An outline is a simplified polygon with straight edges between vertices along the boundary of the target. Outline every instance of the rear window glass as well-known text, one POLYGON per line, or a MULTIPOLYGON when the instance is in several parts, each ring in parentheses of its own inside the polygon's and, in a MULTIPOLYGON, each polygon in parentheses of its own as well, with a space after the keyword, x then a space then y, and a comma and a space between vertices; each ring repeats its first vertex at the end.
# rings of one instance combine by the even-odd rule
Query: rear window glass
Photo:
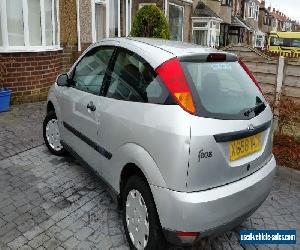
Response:
POLYGON ((248 119, 256 115, 254 111, 250 116, 245 116, 245 112, 250 109, 263 102, 264 102, 264 98, 249 76, 248 75, 238 62, 204 62, 181 62, 188 80, 190 84, 193 95, 200 107, 198 109, 201 116, 222 119, 248 119))

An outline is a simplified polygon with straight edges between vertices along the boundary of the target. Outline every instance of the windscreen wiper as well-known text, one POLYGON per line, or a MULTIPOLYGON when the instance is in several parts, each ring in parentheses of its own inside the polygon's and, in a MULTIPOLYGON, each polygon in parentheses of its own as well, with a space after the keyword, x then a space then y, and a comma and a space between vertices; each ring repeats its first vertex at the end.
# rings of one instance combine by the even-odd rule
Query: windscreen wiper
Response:
POLYGON ((259 113, 264 110, 266 106, 264 102, 262 102, 253 107, 248 109, 248 110, 244 112, 244 115, 248 117, 252 112, 258 113, 256 112, 260 111, 259 113))

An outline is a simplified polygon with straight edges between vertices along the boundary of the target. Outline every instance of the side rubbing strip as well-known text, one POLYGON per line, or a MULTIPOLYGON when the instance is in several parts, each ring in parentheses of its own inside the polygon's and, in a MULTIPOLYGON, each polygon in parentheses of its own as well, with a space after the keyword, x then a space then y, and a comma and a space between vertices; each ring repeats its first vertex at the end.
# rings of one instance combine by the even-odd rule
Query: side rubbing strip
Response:
POLYGON ((271 121, 269 121, 257 127, 253 130, 248 130, 248 129, 240 131, 227 133, 220 134, 214 135, 216 142, 224 142, 236 140, 254 135, 266 130, 267 129, 271 126, 271 121))
POLYGON ((80 132, 67 123, 65 122, 63 122, 64 127, 87 144, 102 155, 106 158, 111 160, 112 154, 105 149, 101 146, 96 143, 80 132))

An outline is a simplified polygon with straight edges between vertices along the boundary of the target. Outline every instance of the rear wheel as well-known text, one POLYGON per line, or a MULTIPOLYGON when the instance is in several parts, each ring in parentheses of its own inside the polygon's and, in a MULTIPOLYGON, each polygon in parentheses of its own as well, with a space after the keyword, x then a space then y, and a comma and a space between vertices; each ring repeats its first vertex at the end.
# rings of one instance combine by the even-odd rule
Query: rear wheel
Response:
POLYGON ((57 117, 55 113, 56 112, 50 111, 46 116, 43 123, 43 135, 45 143, 49 150, 55 155, 62 155, 65 153, 65 149, 63 147, 61 143, 61 139, 59 130, 57 117))
POLYGON ((129 243, 131 249, 164 249, 165 243, 162 232, 152 194, 147 182, 143 180, 140 176, 135 175, 130 177, 125 185, 122 197, 123 197, 122 204, 123 220, 126 236, 129 243))

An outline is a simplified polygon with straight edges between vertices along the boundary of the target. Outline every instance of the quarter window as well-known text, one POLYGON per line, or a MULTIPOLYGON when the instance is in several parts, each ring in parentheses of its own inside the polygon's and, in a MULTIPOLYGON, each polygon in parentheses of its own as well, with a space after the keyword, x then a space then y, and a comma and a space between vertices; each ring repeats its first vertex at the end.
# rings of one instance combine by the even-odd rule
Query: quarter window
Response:
POLYGON ((59 40, 58 36, 59 32, 57 11, 58 11, 58 0, 1 0, 0 3, 1 26, 0 33, 0 50, 8 51, 12 50, 23 51, 39 51, 59 48, 59 40))
POLYGON ((94 94, 99 95, 103 82, 103 81, 109 62, 114 50, 113 48, 100 48, 98 47, 86 53, 86 54, 80 61, 77 65, 75 69, 73 77, 73 81, 74 87, 80 90, 94 94))
POLYGON ((163 104, 167 101, 169 97, 169 93, 164 85, 160 81, 157 76, 155 72, 147 62, 142 58, 133 53, 126 50, 121 49, 118 54, 114 67, 109 80, 109 85, 107 93, 107 97, 122 100, 136 102, 163 104))

